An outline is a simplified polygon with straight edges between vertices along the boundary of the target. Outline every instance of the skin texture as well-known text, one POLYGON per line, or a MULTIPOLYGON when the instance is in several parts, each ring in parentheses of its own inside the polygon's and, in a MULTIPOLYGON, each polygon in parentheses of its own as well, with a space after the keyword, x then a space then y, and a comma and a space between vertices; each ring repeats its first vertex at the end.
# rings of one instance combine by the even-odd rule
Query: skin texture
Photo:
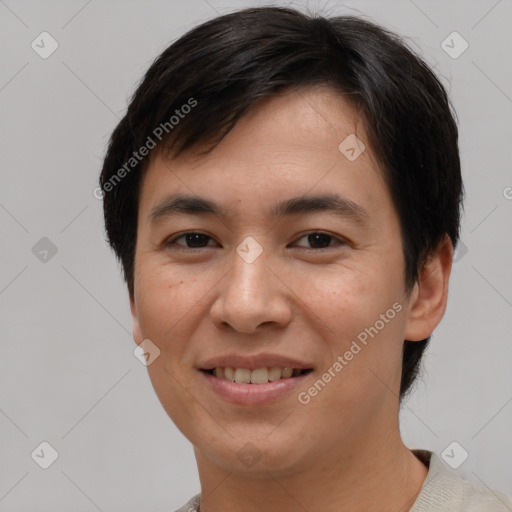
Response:
POLYGON ((325 87, 283 93, 254 107, 210 154, 200 158, 191 153, 171 160, 154 153, 141 187, 135 267, 135 291, 131 303, 135 343, 149 339, 160 349, 160 355, 148 368, 150 379, 165 411, 194 446, 202 490, 201 512, 323 510, 376 511, 408 511, 426 478, 427 468, 403 445, 398 426, 399 394, 403 340, 419 341, 430 335, 445 313, 453 249, 447 236, 433 254, 408 298, 404 285, 404 262, 398 217, 356 111, 343 97, 325 87), (230 353, 249 355, 270 352, 310 362, 314 369, 298 392, 308 390, 365 329, 371 326, 397 302, 403 307, 306 406, 299 402, 295 390, 275 403, 253 406, 236 405, 223 400, 209 388, 196 366, 207 358, 230 353), (369 215, 364 225, 326 212, 302 213, 278 220, 271 216, 270 206, 278 201, 305 194, 316 195, 333 191, 359 204, 369 215), (211 199, 229 212, 230 216, 180 214, 151 224, 148 217, 154 207, 177 192, 211 199), (354 132, 367 148, 355 161, 350 161, 337 149, 341 141, 354 132), (248 263, 235 252, 238 245, 251 235, 264 250, 254 262, 248 263), (194 252, 184 237, 166 246, 165 242, 189 231, 208 235, 194 252), (261 458, 250 468, 236 455, 249 442, 261 458), (318 231, 331 235, 327 249, 308 240, 306 235, 318 231))

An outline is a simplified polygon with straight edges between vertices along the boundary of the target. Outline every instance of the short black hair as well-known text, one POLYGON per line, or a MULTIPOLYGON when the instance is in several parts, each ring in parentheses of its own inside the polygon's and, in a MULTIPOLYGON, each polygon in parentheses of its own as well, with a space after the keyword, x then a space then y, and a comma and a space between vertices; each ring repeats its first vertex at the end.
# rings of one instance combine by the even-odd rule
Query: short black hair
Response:
MULTIPOLYGON (((360 16, 327 17, 302 13, 294 9, 281 7, 260 7, 241 10, 217 17, 192 29, 164 50, 151 65, 134 93, 126 113, 111 135, 99 181, 103 194, 104 217, 108 241, 121 264, 130 296, 134 294, 134 268, 140 183, 151 157, 151 148, 177 156, 190 150, 205 155, 220 142, 242 116, 261 101, 293 88, 328 85, 359 110, 371 148, 383 171, 392 199, 400 218, 405 265, 404 278, 407 294, 411 291, 427 258, 447 234, 456 248, 459 239, 460 219, 464 191, 461 176, 456 115, 444 87, 428 65, 396 34, 360 16)), ((421 357, 431 337, 421 341, 404 341, 400 398, 404 397, 417 376, 421 357)))

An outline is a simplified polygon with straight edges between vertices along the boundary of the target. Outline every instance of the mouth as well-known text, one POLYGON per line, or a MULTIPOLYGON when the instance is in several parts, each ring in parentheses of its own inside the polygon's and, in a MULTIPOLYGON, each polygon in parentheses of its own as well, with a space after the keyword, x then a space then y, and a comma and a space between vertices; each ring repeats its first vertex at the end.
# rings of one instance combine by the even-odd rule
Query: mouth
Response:
POLYGON ((308 368, 270 367, 263 367, 252 369, 228 367, 215 367, 211 368, 201 369, 199 373, 204 377, 204 385, 213 392, 214 396, 238 406, 260 406, 281 403, 285 400, 293 399, 293 392, 305 386, 314 369, 308 368))
POLYGON ((250 406, 282 403, 293 398, 293 392, 305 386, 315 372, 315 367, 311 360, 294 358, 283 354, 261 353, 248 355, 232 353, 220 355, 201 361, 196 367, 202 377, 201 381, 204 386, 212 392, 214 397, 241 406, 250 406))
POLYGON ((268 367, 263 367, 254 369, 227 367, 217 367, 207 369, 201 369, 201 371, 217 378, 240 384, 252 384, 259 385, 277 381, 299 377, 309 373, 314 370, 310 368, 268 367))

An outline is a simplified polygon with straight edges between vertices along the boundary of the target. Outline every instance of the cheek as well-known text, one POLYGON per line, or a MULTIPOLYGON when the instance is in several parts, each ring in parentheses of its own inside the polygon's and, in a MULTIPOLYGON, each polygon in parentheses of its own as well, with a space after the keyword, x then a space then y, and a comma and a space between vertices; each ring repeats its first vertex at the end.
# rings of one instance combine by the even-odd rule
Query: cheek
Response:
POLYGON ((337 377, 325 377, 331 381, 327 386, 329 390, 322 393, 326 402, 339 405, 342 401, 345 407, 357 406, 361 399, 373 393, 372 389, 379 387, 376 375, 388 382, 396 372, 396 365, 400 362, 403 339, 405 305, 401 303, 401 283, 394 280, 392 272, 381 272, 377 266, 368 265, 363 268, 337 268, 334 272, 327 274, 319 272, 297 282, 295 289, 305 303, 303 309, 311 323, 310 328, 321 336, 318 342, 323 342, 326 355, 320 374, 330 371, 337 377))
POLYGON ((160 355, 147 368, 152 385, 165 411, 181 431, 190 433, 190 422, 196 424, 201 421, 201 414, 194 415, 198 405, 190 386, 187 366, 180 364, 187 358, 188 341, 197 325, 193 314, 199 311, 201 301, 207 292, 208 282, 179 268, 162 265, 145 266, 140 264, 136 278, 136 294, 138 317, 143 339, 149 339, 159 347, 160 355))
MULTIPOLYGON (((172 340, 183 339, 184 330, 191 322, 183 320, 194 315, 194 308, 199 306, 206 293, 214 285, 209 285, 206 273, 185 271, 180 267, 172 268, 168 266, 145 266, 141 264, 136 284, 136 291, 139 322, 143 336, 152 340, 164 351, 172 344, 172 340)), ((180 349, 173 345, 173 349, 180 349)))
POLYGON ((311 269, 310 273, 299 276, 290 275, 289 279, 294 283, 293 291, 303 304, 300 309, 317 324, 324 327, 327 339, 343 348, 347 341, 354 338, 366 327, 373 324, 379 317, 379 313, 383 313, 393 304, 394 291, 383 278, 383 274, 373 265, 364 265, 362 260, 358 263, 336 265, 329 269, 323 268, 311 269))

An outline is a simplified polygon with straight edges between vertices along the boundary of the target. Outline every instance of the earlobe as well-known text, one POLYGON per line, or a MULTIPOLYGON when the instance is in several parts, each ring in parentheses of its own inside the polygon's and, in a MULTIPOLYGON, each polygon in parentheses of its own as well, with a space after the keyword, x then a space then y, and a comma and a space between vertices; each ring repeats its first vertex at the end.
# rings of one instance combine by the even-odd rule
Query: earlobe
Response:
POLYGON ((130 307, 132 318, 132 326, 133 337, 136 344, 139 345, 142 343, 143 339, 140 326, 136 307, 135 302, 133 296, 130 299, 130 307))
POLYGON ((404 339, 411 341, 419 341, 429 337, 441 320, 445 312, 447 302, 449 278, 451 271, 453 252, 451 240, 446 234, 432 255, 428 259, 421 272, 410 299, 404 339))

